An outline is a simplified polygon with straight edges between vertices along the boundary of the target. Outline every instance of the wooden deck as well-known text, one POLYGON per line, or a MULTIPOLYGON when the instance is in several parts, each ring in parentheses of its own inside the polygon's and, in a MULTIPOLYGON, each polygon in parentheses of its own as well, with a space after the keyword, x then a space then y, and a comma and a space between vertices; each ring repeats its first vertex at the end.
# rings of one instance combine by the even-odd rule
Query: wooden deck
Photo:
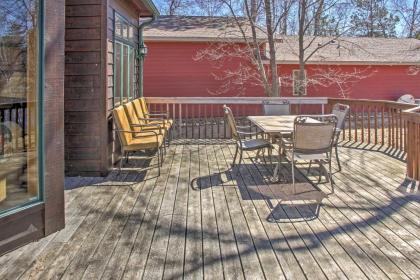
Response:
MULTIPOLYGON (((329 184, 317 184, 316 169, 307 175, 305 165, 300 170, 297 196, 291 193, 289 165, 285 163, 283 169, 284 183, 269 184, 269 172, 262 164, 246 159, 244 164, 230 172, 229 167, 235 146, 220 142, 208 144, 198 141, 185 144, 171 145, 165 160, 161 176, 156 179, 157 169, 152 169, 146 172, 127 171, 119 177, 114 173, 106 178, 67 178, 66 195, 66 228, 36 243, 30 244, 0 258, 0 279, 141 279, 173 279, 177 278, 198 279, 204 278, 211 279, 305 279, 345 279, 420 279, 420 199, 418 187, 404 182, 405 164, 382 153, 350 148, 340 148, 343 171, 334 175, 336 193, 330 194, 329 184), (321 192, 308 183, 308 179, 320 188, 321 192)), ((129 165, 144 166, 148 162, 134 159, 129 165)))

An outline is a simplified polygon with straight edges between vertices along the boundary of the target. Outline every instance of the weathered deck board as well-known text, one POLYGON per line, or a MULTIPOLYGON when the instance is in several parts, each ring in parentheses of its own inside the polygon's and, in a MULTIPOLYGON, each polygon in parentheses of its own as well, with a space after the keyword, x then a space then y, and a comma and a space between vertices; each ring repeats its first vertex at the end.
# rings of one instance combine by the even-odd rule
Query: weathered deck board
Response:
MULTIPOLYGON (((229 169, 235 147, 222 142, 209 143, 198 141, 184 144, 173 145, 168 149, 161 176, 157 178, 157 169, 141 172, 127 171, 118 177, 113 172, 108 178, 70 178, 66 180, 66 229, 0 257, 0 279, 141 279, 220 278, 241 279, 299 279, 303 278, 320 279, 420 279, 420 273, 420 196, 417 189, 408 192, 401 186, 404 182, 404 163, 379 152, 348 148, 340 148, 343 171, 334 174, 335 192, 322 198, 318 213, 314 210, 320 194, 307 180, 316 183, 318 173, 314 167, 308 175, 304 164, 297 175, 298 190, 307 190, 306 195, 298 200, 291 192, 290 164, 285 162, 281 169, 287 183, 273 184, 268 181, 269 169, 247 157, 239 167, 229 169)), ((330 191, 330 185, 324 182, 315 185, 326 194, 330 191)), ((134 159, 134 166, 140 167, 149 161, 134 159)))

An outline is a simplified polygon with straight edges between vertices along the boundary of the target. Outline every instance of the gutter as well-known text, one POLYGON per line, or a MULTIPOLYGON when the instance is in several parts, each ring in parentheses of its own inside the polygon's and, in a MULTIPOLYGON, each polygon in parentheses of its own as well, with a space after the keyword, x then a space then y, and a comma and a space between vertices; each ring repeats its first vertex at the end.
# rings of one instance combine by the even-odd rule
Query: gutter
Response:
POLYGON ((153 14, 152 18, 143 22, 139 25, 138 32, 138 52, 139 66, 138 65, 139 78, 138 96, 142 97, 144 96, 143 92, 144 76, 144 60, 147 54, 147 48, 144 41, 144 35, 143 37, 144 28, 148 26, 154 22, 159 14, 157 11, 157 13, 153 13, 153 14))

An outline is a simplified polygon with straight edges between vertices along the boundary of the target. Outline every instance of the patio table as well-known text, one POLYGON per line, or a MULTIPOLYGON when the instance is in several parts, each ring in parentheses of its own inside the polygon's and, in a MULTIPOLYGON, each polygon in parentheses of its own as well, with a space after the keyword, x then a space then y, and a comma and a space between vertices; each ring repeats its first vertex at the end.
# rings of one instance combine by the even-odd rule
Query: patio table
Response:
MULTIPOLYGON (((262 131, 267 134, 271 136, 271 137, 276 136, 283 134, 291 134, 294 130, 294 121, 297 115, 284 115, 282 116, 248 116, 247 118, 262 131)), ((280 150, 279 153, 279 159, 277 163, 272 176, 278 180, 279 176, 280 164, 281 164, 280 159, 280 150)), ((318 123, 319 121, 312 118, 308 118, 307 122, 318 123)))

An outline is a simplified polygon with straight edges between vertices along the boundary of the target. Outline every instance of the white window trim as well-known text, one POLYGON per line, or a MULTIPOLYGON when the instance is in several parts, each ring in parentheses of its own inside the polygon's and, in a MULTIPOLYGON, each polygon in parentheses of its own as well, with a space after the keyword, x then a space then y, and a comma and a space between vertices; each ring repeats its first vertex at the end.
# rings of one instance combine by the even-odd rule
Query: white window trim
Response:
MULTIPOLYGON (((297 74, 295 76, 295 73, 299 73, 300 70, 298 69, 293 69, 292 72, 292 89, 293 93, 292 91, 293 96, 299 96, 295 90, 295 77, 297 74)), ((304 91, 303 96, 307 96, 307 86, 305 86, 305 90, 304 91)), ((308 71, 304 70, 305 77, 305 81, 307 78, 307 72, 308 71)))

